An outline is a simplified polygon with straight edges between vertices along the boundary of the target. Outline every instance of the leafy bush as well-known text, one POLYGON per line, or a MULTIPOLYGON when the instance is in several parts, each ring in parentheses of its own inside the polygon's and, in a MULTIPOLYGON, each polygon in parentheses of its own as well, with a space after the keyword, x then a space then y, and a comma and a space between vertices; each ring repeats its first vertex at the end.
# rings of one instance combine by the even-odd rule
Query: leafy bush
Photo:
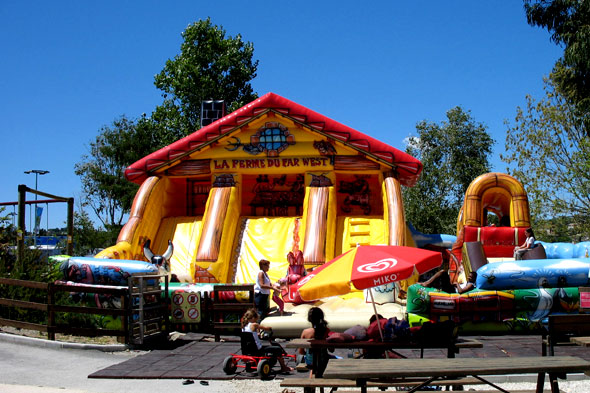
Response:
MULTIPOLYGON (((14 226, 8 224, 7 218, 2 216, 2 209, 0 209, 0 277, 29 281, 52 283, 59 279, 64 279, 59 269, 60 263, 58 259, 48 258, 42 254, 40 250, 25 248, 23 252, 23 260, 17 263, 14 247, 16 243, 16 232, 14 226)), ((89 328, 118 328, 120 321, 115 317, 65 312, 67 313, 56 313, 55 320, 56 325, 66 325, 89 328)), ((10 299, 31 302, 46 304, 48 295, 46 290, 0 284, 0 298, 10 299)), ((47 324, 47 312, 22 308, 2 306, 0 310, 0 318, 3 318, 39 324, 47 324)), ((67 292, 57 292, 54 299, 55 303, 61 305, 96 306, 93 296, 81 294, 72 296, 67 292)))
MULTIPOLYGON (((45 282, 47 283, 54 282, 58 277, 59 272, 52 266, 43 261, 42 254, 39 250, 29 249, 25 249, 23 255, 23 260, 17 263, 13 255, 9 252, 2 253, 0 256, 0 277, 7 278, 30 281, 45 282)), ((31 302, 47 303, 47 291, 37 289, 8 285, 0 285, 0 297, 31 302)), ((0 310, 0 317, 36 323, 46 323, 46 313, 42 311, 10 307, 2 307, 0 310)))

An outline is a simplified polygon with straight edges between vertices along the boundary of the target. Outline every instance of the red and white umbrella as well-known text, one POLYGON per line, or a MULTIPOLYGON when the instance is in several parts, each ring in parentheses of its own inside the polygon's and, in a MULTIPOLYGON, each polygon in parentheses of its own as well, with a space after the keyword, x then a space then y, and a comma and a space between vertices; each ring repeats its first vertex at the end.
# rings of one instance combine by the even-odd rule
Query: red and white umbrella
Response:
POLYGON ((442 253, 412 247, 400 246, 370 245, 354 248, 315 269, 297 283, 300 296, 305 300, 314 300, 327 297, 347 294, 353 290, 369 289, 369 294, 371 298, 375 315, 377 314, 371 288, 407 279, 416 273, 421 274, 441 266, 442 262, 442 253))
POLYGON ((318 267, 297 283, 299 287, 299 293, 304 300, 313 300, 331 296, 348 294, 353 288, 360 290, 366 289, 407 279, 415 273, 421 274, 438 267, 442 264, 442 253, 412 247, 400 246, 370 245, 356 247, 318 267))

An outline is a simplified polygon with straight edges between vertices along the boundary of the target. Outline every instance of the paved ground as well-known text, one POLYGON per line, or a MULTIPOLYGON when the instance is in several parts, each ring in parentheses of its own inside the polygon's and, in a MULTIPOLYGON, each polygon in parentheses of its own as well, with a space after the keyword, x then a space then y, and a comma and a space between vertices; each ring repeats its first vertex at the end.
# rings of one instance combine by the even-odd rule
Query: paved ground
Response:
MULTIPOLYGON (((0 333, 0 393, 153 393, 171 392, 180 393, 184 392, 233 393, 248 391, 259 393, 269 392, 281 392, 282 388, 279 388, 279 380, 261 382, 257 379, 235 381, 168 379, 88 379, 89 375, 102 369, 151 354, 145 351, 129 351, 105 352, 92 347, 77 345, 60 346, 44 340, 26 340, 18 341, 7 339, 6 335, 0 333)), ((202 363, 207 363, 207 358, 197 360, 202 363)))
MULTIPOLYGON (((91 347, 85 350, 75 346, 61 346, 41 340, 30 342, 10 342, 5 339, 6 335, 0 334, 0 391, 12 393, 30 392, 35 393, 89 393, 140 393, 170 391, 211 392, 239 392, 243 391, 270 392, 282 392, 278 385, 281 379, 308 375, 302 372, 287 376, 279 375, 272 381, 260 382, 256 375, 243 372, 233 376, 226 376, 222 370, 223 359, 240 348, 236 338, 227 337, 225 341, 215 342, 203 335, 187 335, 184 340, 177 341, 174 348, 157 349, 149 351, 134 351, 104 352, 91 347)), ((489 337, 477 336, 484 345, 481 349, 462 350, 458 357, 478 358, 483 357, 541 355, 540 336, 511 336, 489 337)), ((590 360, 590 350, 582 347, 557 347, 556 355, 575 355, 590 360)), ((534 380, 534 376, 510 376, 496 382, 521 382, 534 380)), ((568 380, 578 380, 582 385, 580 392, 590 392, 590 380, 580 381, 584 375, 571 375, 568 380)), ((445 357, 445 350, 426 350, 425 357, 445 357)), ((405 350, 400 352, 409 357, 419 357, 419 350, 405 350)), ((347 356, 347 352, 336 352, 341 356, 347 356)))
MULTIPOLYGON (((239 353, 239 343, 235 337, 224 337, 222 342, 214 342, 211 337, 193 334, 185 336, 183 340, 175 342, 179 345, 175 348, 154 350, 145 354, 108 367, 91 374, 89 378, 148 378, 155 379, 180 378, 213 380, 246 379, 256 378, 256 374, 248 373, 243 370, 235 375, 226 375, 222 369, 224 359, 232 353, 239 353)), ((498 357, 541 356, 541 336, 476 336, 475 338, 483 343, 483 348, 461 350, 457 357, 475 358, 498 357)), ((574 355, 590 360, 590 349, 576 346, 556 347, 556 355, 574 355)), ((446 349, 431 349, 424 352, 424 357, 433 358, 446 357, 446 349)), ((421 355, 419 350, 399 350, 398 352, 408 358, 417 358, 421 355)), ((278 379, 304 375, 300 373, 295 373, 291 375, 279 375, 278 379)), ((348 352, 344 350, 337 350, 335 354, 344 357, 348 356, 348 352)))

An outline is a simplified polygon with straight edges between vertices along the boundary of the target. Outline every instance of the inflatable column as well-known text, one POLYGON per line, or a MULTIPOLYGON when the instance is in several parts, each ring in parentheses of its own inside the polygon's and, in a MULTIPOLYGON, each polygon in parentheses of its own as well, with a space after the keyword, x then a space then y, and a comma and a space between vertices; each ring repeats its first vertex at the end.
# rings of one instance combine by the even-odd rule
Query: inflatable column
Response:
POLYGON ((240 212, 240 191, 234 181, 224 187, 215 183, 223 183, 220 178, 226 179, 227 175, 219 175, 210 191, 203 220, 203 226, 197 250, 195 268, 195 280, 199 282, 228 282, 232 273, 230 260, 233 247, 221 246, 232 244, 236 229, 239 222, 240 212), (214 277, 215 281, 210 281, 214 277), (202 275, 206 273, 206 277, 202 275))
MULTIPOLYGON (((404 209, 402 197, 401 185, 399 181, 393 174, 390 173, 385 175, 383 186, 384 190, 383 194, 385 199, 386 213, 386 219, 388 226, 388 245, 406 245, 406 226, 404 209)), ((417 277, 413 277, 408 280, 401 281, 399 284, 400 289, 406 293, 409 285, 417 281, 417 277)))
POLYGON ((204 217, 204 221, 202 234, 200 240, 196 259, 200 261, 217 261, 221 245, 222 228, 229 205, 231 191, 232 187, 212 187, 210 194, 208 208, 204 217))
POLYGON ((387 216, 385 217, 388 224, 388 245, 406 245, 406 226, 401 187, 400 181, 391 174, 385 176, 384 183, 384 195, 386 199, 385 203, 387 216))
POLYGON ((133 202, 128 221, 123 227, 118 237, 116 245, 107 248, 96 255, 96 258, 144 260, 143 251, 143 244, 146 239, 154 239, 158 229, 158 225, 163 214, 162 202, 165 190, 165 182, 156 176, 151 176, 144 181, 137 192, 133 202))

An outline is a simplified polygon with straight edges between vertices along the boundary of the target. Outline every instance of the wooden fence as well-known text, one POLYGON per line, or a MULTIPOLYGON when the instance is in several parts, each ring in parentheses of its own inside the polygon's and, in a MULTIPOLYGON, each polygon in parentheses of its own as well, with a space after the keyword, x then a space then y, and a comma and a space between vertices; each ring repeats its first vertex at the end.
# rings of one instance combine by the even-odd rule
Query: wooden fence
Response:
POLYGON ((45 303, 25 301, 14 299, 0 298, 0 306, 24 309, 38 310, 47 313, 46 324, 26 322, 12 319, 0 318, 0 325, 10 326, 18 328, 29 329, 47 333, 49 340, 55 340, 55 334, 59 333, 91 337, 102 336, 114 336, 122 338, 127 343, 129 342, 128 325, 130 310, 128 303, 129 288, 125 286, 102 286, 78 284, 74 286, 63 283, 48 283, 4 278, 0 278, 0 285, 6 285, 45 291, 47 295, 45 303), (108 315, 114 317, 121 317, 122 323, 121 329, 86 328, 73 326, 56 324, 56 313, 66 313, 64 312, 81 314, 108 315), (118 297, 121 302, 121 308, 96 308, 92 307, 56 304, 56 296, 58 292, 75 293, 88 293, 108 295, 118 297))
MULTIPOLYGON (((105 336, 115 336, 129 345, 143 345, 145 340, 165 337, 168 330, 172 327, 178 327, 183 324, 170 321, 169 311, 170 301, 168 293, 168 279, 167 275, 133 274, 129 279, 129 286, 112 286, 63 283, 59 282, 52 283, 0 278, 0 286, 9 286, 32 289, 46 292, 46 302, 34 302, 0 297, 0 306, 21 309, 36 310, 46 313, 46 324, 27 322, 14 319, 0 318, 0 325, 46 332, 49 340, 55 340, 56 333, 90 337, 105 336), (115 317, 121 317, 121 329, 87 328, 56 323, 57 313, 89 314, 115 317), (121 308, 101 308, 76 305, 65 305, 57 304, 56 295, 64 292, 68 294, 77 293, 108 295, 120 299, 121 308), (163 280, 164 286, 159 285, 163 280)), ((239 326, 239 319, 246 309, 254 307, 253 284, 229 285, 216 285, 213 299, 205 292, 199 311, 203 316, 198 326, 200 331, 213 332, 217 341, 221 333, 230 334, 239 326), (220 294, 225 291, 243 291, 249 293, 247 302, 222 300, 220 294), (231 322, 224 322, 227 314, 236 314, 238 319, 231 322)))

